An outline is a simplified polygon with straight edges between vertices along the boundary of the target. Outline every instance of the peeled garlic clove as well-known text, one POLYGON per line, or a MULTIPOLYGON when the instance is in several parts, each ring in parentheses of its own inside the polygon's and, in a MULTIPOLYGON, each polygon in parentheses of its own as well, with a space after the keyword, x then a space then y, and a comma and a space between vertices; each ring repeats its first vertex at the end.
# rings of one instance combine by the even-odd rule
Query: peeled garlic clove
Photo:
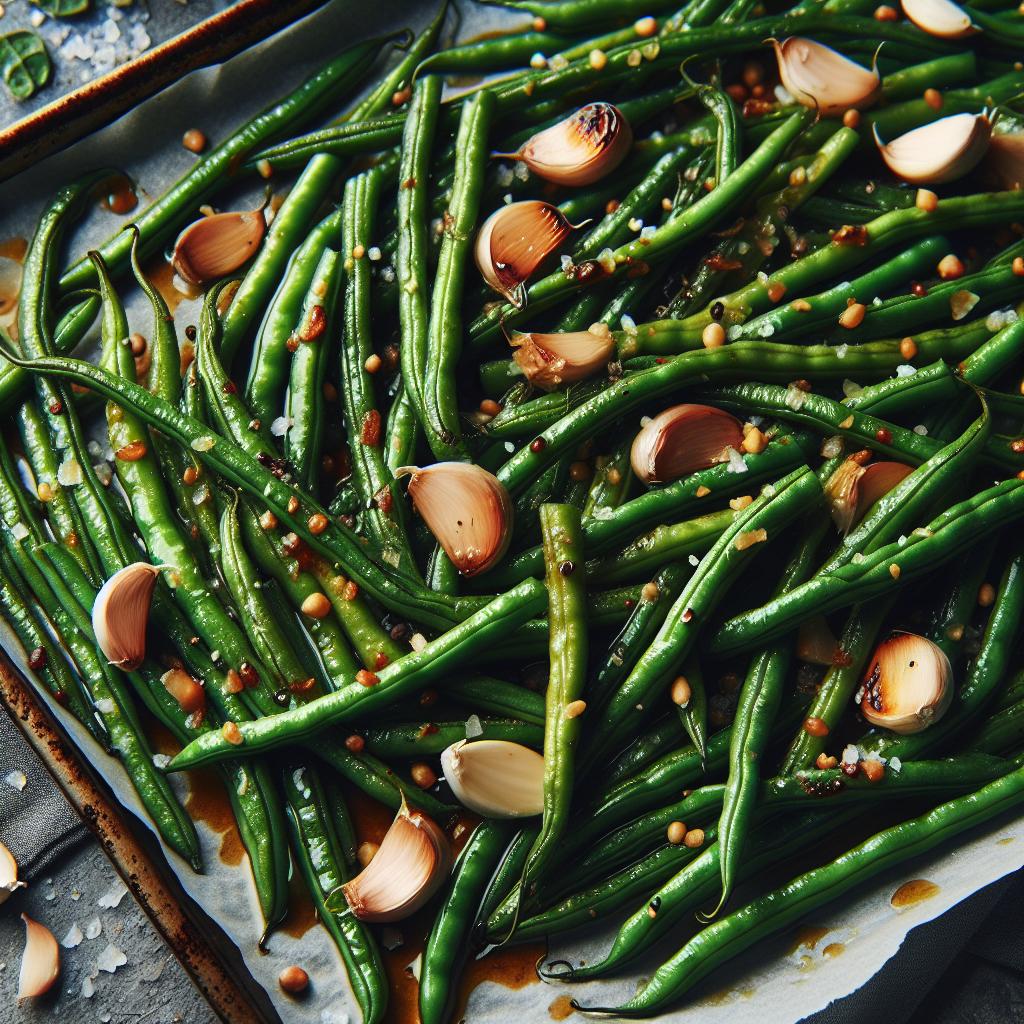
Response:
POLYGON ((771 40, 776 55, 781 83, 799 104, 818 110, 823 116, 840 115, 849 109, 865 109, 875 102, 881 90, 881 77, 876 68, 866 69, 827 46, 802 37, 790 37, 781 43, 771 40))
POLYGON ((445 881, 452 867, 452 856, 450 846, 443 832, 431 819, 415 808, 409 808, 404 801, 372 860, 357 876, 342 886, 342 891, 354 916, 363 921, 386 923, 401 920, 411 915, 429 899, 445 881))
POLYGON ((941 648, 926 638, 915 634, 899 633, 892 636, 877 647, 863 681, 860 693, 860 711, 871 724, 902 734, 911 734, 921 731, 940 719, 949 707, 953 695, 952 672, 949 660, 941 648))
POLYGON ((986 167, 1003 190, 1018 190, 1024 187, 1024 131, 1014 133, 992 134, 986 158, 986 167))
POLYGON ((906 17, 921 30, 936 37, 947 39, 959 39, 976 33, 980 30, 973 25, 969 16, 963 9, 951 0, 901 0, 901 6, 906 17))
POLYGON ((542 179, 564 185, 577 186, 594 183, 615 169, 627 155, 633 139, 630 123, 615 106, 604 102, 594 102, 586 105, 562 121, 532 136, 516 153, 495 155, 521 161, 542 179))
POLYGON ((509 343, 516 348, 513 359, 531 383, 546 391, 587 378, 605 369, 615 349, 614 338, 605 323, 595 323, 586 331, 549 334, 531 333, 514 333, 509 343))
POLYGON ((176 273, 187 282, 197 286, 224 277, 239 268, 253 256, 262 241, 266 228, 266 222, 262 209, 250 211, 220 213, 199 219, 184 230, 176 241, 171 262, 176 273))
POLYGON ((459 572, 466 577, 485 572, 503 556, 510 542, 513 513, 512 503, 505 487, 494 475, 477 465, 458 462, 441 462, 424 468, 402 467, 396 470, 395 477, 409 476, 408 492, 418 512, 459 572))
POLYGON ((991 121, 983 114, 960 113, 949 116, 912 130, 887 143, 883 143, 878 134, 877 127, 873 127, 876 144, 885 163, 892 172, 908 183, 921 185, 946 183, 966 175, 979 163, 988 148, 991 132, 991 121))
POLYGON ((18 880, 18 866, 13 856, 5 845, 0 842, 0 906, 18 889, 25 887, 25 883, 18 880))
POLYGON ((525 304, 525 284, 534 272, 562 243, 572 230, 572 226, 557 207, 543 201, 529 200, 503 206, 490 216, 479 231, 474 250, 476 263, 487 284, 520 310, 525 304))
POLYGON ((846 534, 871 506, 894 487, 911 472, 912 468, 901 463, 886 461, 873 462, 863 467, 851 459, 847 459, 834 472, 824 488, 832 517, 841 532, 846 534))
POLYGON ((636 476, 646 483, 659 483, 671 481, 687 474, 728 460, 730 450, 739 450, 743 441, 742 425, 735 417, 715 407, 691 404, 681 404, 667 409, 643 425, 631 448, 631 463, 636 476))
POLYGON ((541 814, 543 809, 544 757, 533 750, 515 742, 495 740, 462 740, 446 748, 440 756, 444 777, 459 802, 471 811, 488 818, 517 818, 541 814))
POLYGON ((57 980, 60 970, 60 957, 58 945, 52 933, 43 925, 33 920, 23 913, 21 917, 26 927, 26 942, 21 964, 19 979, 18 1000, 40 996, 47 992, 57 980))
POLYGON ((118 571, 105 582, 97 595, 92 612, 92 625, 100 649, 110 663, 126 671, 132 671, 140 666, 145 656, 146 631, 152 595, 160 569, 147 563, 136 562, 118 571))

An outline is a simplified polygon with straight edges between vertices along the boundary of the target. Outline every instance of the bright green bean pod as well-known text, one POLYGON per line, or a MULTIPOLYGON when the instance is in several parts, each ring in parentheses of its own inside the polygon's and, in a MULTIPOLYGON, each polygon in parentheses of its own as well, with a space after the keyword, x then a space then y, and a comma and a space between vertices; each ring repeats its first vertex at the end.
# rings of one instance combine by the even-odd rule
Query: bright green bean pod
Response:
POLYGON ((576 771, 575 762, 582 729, 581 715, 585 707, 581 700, 585 687, 588 649, 587 622, 585 607, 585 579, 584 553, 579 511, 572 506, 547 504, 539 509, 545 556, 545 577, 549 600, 550 664, 546 703, 544 746, 544 796, 541 829, 532 847, 523 872, 522 886, 526 892, 551 859, 567 825, 576 771))
POLYGON ((474 235, 478 224, 482 188, 488 156, 488 132, 494 111, 494 96, 485 90, 474 95, 463 107, 456 142, 456 168, 451 197, 444 221, 444 231, 430 306, 430 317, 425 349, 423 396, 426 439, 437 460, 466 457, 459 417, 455 369, 462 346, 462 324, 461 311, 465 277, 474 235))

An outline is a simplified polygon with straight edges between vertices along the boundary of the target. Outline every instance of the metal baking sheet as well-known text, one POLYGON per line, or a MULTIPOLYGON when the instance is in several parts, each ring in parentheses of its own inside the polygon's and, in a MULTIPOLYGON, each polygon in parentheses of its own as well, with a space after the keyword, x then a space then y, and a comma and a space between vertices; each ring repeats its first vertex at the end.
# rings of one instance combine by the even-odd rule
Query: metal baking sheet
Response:
MULTIPOLYGON (((897 950, 910 928, 938 915, 967 896, 1024 864, 1024 842, 1020 821, 998 823, 970 835, 927 861, 917 862, 815 916, 810 928, 763 944, 709 981, 692 1001, 663 1018, 676 1024, 789 1023, 862 986, 897 950), (898 886, 915 877, 935 883, 929 898, 894 910, 890 899, 898 886)), ((339 45, 405 25, 421 26, 432 16, 435 5, 377 0, 370 21, 361 5, 332 3, 276 37, 219 67, 193 73, 112 125, 5 185, 0 213, 0 240, 29 236, 36 216, 53 190, 78 174, 103 165, 119 165, 137 180, 141 196, 157 195, 195 160, 179 143, 184 131, 197 126, 215 140, 305 76, 339 45)), ((359 1020, 339 959, 325 932, 315 925, 308 902, 297 898, 293 917, 273 937, 266 955, 257 952, 259 925, 254 893, 235 832, 199 776, 177 781, 198 820, 208 871, 199 877, 169 854, 167 861, 183 891, 223 932, 226 941, 219 955, 260 988, 279 1017, 290 1024, 343 1024, 359 1020), (301 962, 314 980, 309 998, 295 1002, 281 994, 275 981, 283 965, 301 962)), ((470 964, 465 1019, 474 1022, 563 1019, 571 1012, 567 998, 577 994, 585 1004, 609 1005, 630 995, 656 962, 641 964, 636 975, 622 980, 566 988, 539 984, 532 968, 543 947, 535 945, 501 951, 492 959, 470 964)), ((400 943, 386 955, 393 970, 393 1022, 415 1022, 415 963, 418 952, 415 921, 389 936, 400 943)), ((102 775, 124 807, 138 815, 137 803, 123 775, 73 722, 61 721, 81 756, 102 775)), ((608 931, 556 944, 551 955, 590 959, 608 943, 608 931)), ((74 240, 75 252, 106 238, 118 220, 98 210, 74 240)), ((462 38, 495 28, 495 11, 463 5, 462 38)), ((148 312, 139 295, 126 295, 133 330, 148 331, 148 312)), ((198 316, 195 302, 183 300, 174 313, 179 333, 198 316)), ((391 815, 378 813, 367 826, 380 833, 391 815)), ((263 186, 253 181, 248 190, 255 197, 263 186)), ((24 669, 24 656, 12 650, 16 662, 24 669)), ((180 956, 184 952, 172 935, 171 942, 180 956)))

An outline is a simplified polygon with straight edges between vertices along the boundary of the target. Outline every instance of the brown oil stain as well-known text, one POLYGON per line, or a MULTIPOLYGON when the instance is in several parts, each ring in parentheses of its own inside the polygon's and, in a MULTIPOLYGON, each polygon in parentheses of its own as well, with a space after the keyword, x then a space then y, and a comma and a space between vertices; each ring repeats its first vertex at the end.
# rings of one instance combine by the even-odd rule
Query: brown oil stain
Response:
MULTIPOLYGON (((202 822, 221 838, 217 856, 221 862, 229 866, 239 866, 245 857, 245 850, 225 787, 225 779, 213 769, 192 769, 181 773, 188 790, 184 803, 185 809, 194 822, 202 822)), ((180 744, 160 723, 147 723, 146 731, 155 753, 173 755, 181 749, 180 744)))
POLYGON ((891 907, 901 908, 913 905, 933 897, 940 891, 940 887, 935 883, 925 879, 915 879, 907 882, 896 889, 890 900, 891 907))
POLYGON ((815 949, 819 941, 829 932, 829 928, 818 926, 804 926, 798 930, 788 951, 789 955, 795 953, 802 948, 806 948, 811 950, 815 949))
POLYGON ((998 839, 995 845, 1007 845, 1015 841, 1015 836, 1008 836, 998 839))
POLYGON ((511 990, 519 990, 539 982, 535 965, 546 952, 546 945, 542 943, 527 943, 522 945, 499 947, 482 959, 473 959, 466 966, 460 985, 460 989, 453 1020, 460 1021, 466 1018, 466 1007, 473 990, 484 982, 492 982, 511 990))
POLYGON ((297 939, 301 938, 317 924, 317 912, 306 886, 305 881, 300 872, 295 871, 289 881, 288 912, 285 918, 275 930, 297 939))
POLYGON ((564 995, 556 998, 549 1006, 548 1010, 550 1018, 556 1021, 563 1021, 576 1012, 571 1004, 571 997, 564 995))
POLYGON ((186 292, 180 291, 176 284, 183 286, 187 284, 181 279, 176 277, 173 267, 164 258, 158 258, 150 263, 144 268, 146 276, 167 304, 169 311, 173 314, 182 301, 196 298, 201 294, 201 290, 190 286, 186 292))
POLYGON ((842 954, 845 950, 845 944, 838 942, 827 944, 823 949, 823 956, 834 958, 842 954))
POLYGON ((135 209, 138 204, 138 198, 134 184, 127 176, 117 175, 102 184, 100 205, 106 210, 117 215, 124 215, 135 209))
POLYGON ((733 989, 725 988, 712 993, 704 997, 700 1002, 706 1005, 713 1006, 723 1005, 732 1001, 734 994, 733 989))

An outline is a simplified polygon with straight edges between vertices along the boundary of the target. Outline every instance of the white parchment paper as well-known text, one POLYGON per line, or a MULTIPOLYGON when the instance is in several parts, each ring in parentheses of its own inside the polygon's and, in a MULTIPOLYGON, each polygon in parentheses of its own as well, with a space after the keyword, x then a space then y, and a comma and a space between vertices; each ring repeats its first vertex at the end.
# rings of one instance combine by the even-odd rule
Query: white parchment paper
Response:
MULTIPOLYGON (((972 893, 1024 865, 1024 823, 1023 819, 974 832, 949 848, 882 878, 870 889, 816 915, 809 922, 820 936, 814 943, 795 946, 794 932, 766 942, 711 978, 684 1007, 662 1018, 683 1024, 790 1024, 861 987, 898 950, 909 929, 936 917, 972 893), (889 900, 902 881, 925 877, 938 887, 933 897, 898 911, 889 900)), ((434 4, 379 0, 370 5, 335 1, 283 33, 221 67, 194 73, 104 130, 0 187, 0 239, 31 235, 37 215, 54 190, 83 172, 108 164, 128 170, 145 194, 157 196, 196 159, 179 144, 183 131, 197 126, 215 141, 300 80, 340 47, 400 25, 422 26, 433 14, 434 4)), ((286 1024, 346 1024, 360 1020, 339 959, 326 932, 316 926, 297 939, 279 932, 272 938, 269 953, 260 956, 255 947, 260 928, 255 893, 247 870, 223 865, 218 856, 222 837, 202 821, 198 826, 208 873, 198 876, 168 853, 187 891, 235 943, 248 970, 269 995, 286 1024), (314 979, 310 998, 297 1002, 282 995, 275 982, 279 971, 289 963, 301 963, 314 979)), ((634 993, 638 981, 673 951, 671 943, 632 976, 618 981, 569 986, 534 984, 512 990, 494 982, 479 984, 470 997, 465 1018, 474 1024, 505 1024, 512 1018, 536 1023, 554 1017, 560 998, 570 994, 591 1005, 614 1005, 634 993)), ((85 754, 99 764, 119 799, 145 822, 134 794, 119 766, 102 755, 88 735, 58 708, 54 709, 85 754)), ((607 947, 615 927, 553 946, 551 956, 591 961, 607 947)), ((76 253, 106 239, 118 222, 112 215, 97 211, 73 240, 76 253)), ((492 26, 500 14, 480 8, 465 11, 459 37, 467 38, 492 26)), ((148 332, 148 310, 140 294, 124 292, 133 329, 148 332)), ((184 301, 174 314, 180 332, 199 315, 195 303, 184 301)), ((7 633, 0 638, 24 668, 25 659, 7 633)), ((248 192, 257 196, 263 186, 253 181, 248 192)))

